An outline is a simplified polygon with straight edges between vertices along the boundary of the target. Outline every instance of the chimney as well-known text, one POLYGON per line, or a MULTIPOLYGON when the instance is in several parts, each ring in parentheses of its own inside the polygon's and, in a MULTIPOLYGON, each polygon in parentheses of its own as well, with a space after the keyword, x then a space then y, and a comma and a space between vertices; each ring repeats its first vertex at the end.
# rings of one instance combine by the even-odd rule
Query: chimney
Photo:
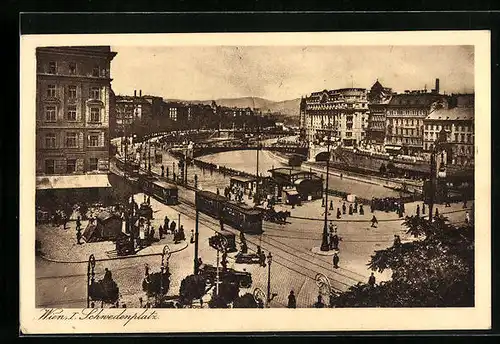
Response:
POLYGON ((142 97, 142 90, 139 90, 139 97, 142 97))
POLYGON ((439 94, 440 91, 439 86, 439 78, 436 78, 435 83, 435 89, 437 94, 439 94))
POLYGON ((138 96, 137 95, 137 91, 135 89, 134 91, 134 97, 138 96))

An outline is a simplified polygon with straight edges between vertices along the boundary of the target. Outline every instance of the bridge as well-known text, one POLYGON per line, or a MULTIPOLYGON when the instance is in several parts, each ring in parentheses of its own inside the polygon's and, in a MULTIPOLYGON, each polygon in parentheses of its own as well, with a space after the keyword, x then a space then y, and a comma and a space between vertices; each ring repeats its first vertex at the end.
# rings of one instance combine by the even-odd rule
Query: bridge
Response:
POLYGON ((306 160, 308 153, 308 149, 307 147, 291 145, 259 145, 261 146, 253 145, 232 145, 224 146, 202 145, 194 145, 193 149, 183 148, 174 148, 171 150, 181 152, 186 155, 192 158, 196 158, 205 155, 213 154, 223 152, 243 150, 266 150, 290 154, 294 155, 303 156, 306 160))

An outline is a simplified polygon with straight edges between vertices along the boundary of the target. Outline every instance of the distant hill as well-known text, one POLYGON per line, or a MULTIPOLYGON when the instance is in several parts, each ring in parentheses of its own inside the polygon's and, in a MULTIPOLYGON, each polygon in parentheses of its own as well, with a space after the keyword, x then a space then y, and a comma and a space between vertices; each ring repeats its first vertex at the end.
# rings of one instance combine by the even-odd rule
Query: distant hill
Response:
MULTIPOLYGON (((282 101, 274 101, 258 97, 242 97, 240 98, 226 98, 216 99, 215 102, 220 106, 245 108, 247 107, 260 109, 263 112, 271 111, 272 112, 280 112, 284 115, 291 117, 299 117, 300 98, 282 101)), ((194 104, 211 104, 212 100, 191 100, 169 99, 164 99, 168 101, 175 101, 194 104)))

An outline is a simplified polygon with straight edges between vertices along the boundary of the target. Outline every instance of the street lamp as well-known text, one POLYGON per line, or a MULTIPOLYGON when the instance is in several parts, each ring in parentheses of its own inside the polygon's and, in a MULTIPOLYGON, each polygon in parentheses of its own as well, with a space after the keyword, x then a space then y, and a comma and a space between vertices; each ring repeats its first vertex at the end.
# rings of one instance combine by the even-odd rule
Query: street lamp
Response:
POLYGON ((225 252, 226 249, 228 244, 227 240, 224 236, 220 235, 219 234, 219 239, 216 244, 217 254, 217 259, 216 280, 216 293, 217 297, 219 294, 220 274, 219 270, 220 252, 221 251, 225 252))
POLYGON ((322 241, 320 249, 322 251, 329 251, 328 234, 328 202, 329 180, 329 173, 330 151, 331 137, 332 129, 337 129, 330 123, 326 126, 328 135, 327 140, 327 150, 326 171, 326 175, 325 198, 325 203, 324 224, 322 236, 322 241))
POLYGON ((268 272, 267 291, 267 303, 269 306, 269 302, 271 301, 271 291, 270 293, 271 286, 271 282, 270 278, 271 270, 272 256, 271 252, 269 252, 267 258, 268 268, 268 272))
POLYGON ((441 161, 440 168, 436 175, 437 162, 436 161, 436 156, 440 151, 442 152, 445 147, 447 143, 447 134, 444 128, 438 133, 438 137, 432 148, 431 154, 430 169, 430 181, 429 204, 429 222, 431 222, 433 214, 433 209, 435 198, 437 177, 442 178, 446 178, 446 172, 445 165, 444 156, 441 152, 441 161))
POLYGON ((87 276, 87 308, 91 307, 90 306, 90 292, 89 294, 90 289, 90 285, 94 283, 95 279, 95 271, 94 273, 95 265, 95 258, 93 254, 92 253, 89 257, 88 263, 87 276))
MULTIPOLYGON (((164 292, 164 286, 163 286, 165 267, 168 271, 169 263, 169 259, 171 255, 171 253, 170 249, 168 245, 164 245, 162 252, 161 260, 161 264, 160 285, 160 297, 163 298, 164 292), (166 265, 165 262, 165 258, 166 260, 166 265)), ((160 298, 160 302, 161 304, 161 300, 160 298)))

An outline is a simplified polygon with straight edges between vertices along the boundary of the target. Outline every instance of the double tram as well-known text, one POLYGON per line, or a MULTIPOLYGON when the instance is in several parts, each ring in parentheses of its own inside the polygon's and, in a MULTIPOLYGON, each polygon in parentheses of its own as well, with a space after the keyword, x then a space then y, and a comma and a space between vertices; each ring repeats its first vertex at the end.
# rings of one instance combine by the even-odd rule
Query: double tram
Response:
POLYGON ((223 223, 231 226, 245 233, 252 234, 262 234, 262 212, 257 209, 248 206, 244 204, 238 204, 227 199, 227 198, 208 191, 197 191, 195 196, 196 202, 196 207, 199 211, 219 220, 223 223))

